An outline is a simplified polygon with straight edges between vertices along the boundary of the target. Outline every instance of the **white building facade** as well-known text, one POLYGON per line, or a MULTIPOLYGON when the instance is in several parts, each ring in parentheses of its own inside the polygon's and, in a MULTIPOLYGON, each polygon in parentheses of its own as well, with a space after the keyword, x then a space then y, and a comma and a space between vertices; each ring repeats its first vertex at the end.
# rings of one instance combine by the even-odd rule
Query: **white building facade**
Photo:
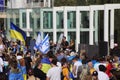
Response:
POLYGON ((27 8, 40 7, 52 7, 53 6, 53 2, 52 1, 54 0, 8 0, 7 3, 7 7, 10 8, 27 8))
POLYGON ((19 9, 15 8, 9 9, 7 11, 7 26, 8 34, 9 36, 10 22, 12 22, 18 26, 26 32, 27 36, 30 36, 36 38, 38 32, 41 32, 42 36, 42 39, 48 32, 50 36, 50 39, 54 41, 56 43, 61 33, 65 33, 64 34, 69 42, 71 38, 72 39, 75 41, 76 45, 76 51, 78 48, 78 44, 82 43, 87 44, 94 45, 98 43, 98 29, 99 23, 98 25, 99 15, 98 17, 99 11, 103 11, 104 15, 103 17, 104 19, 104 41, 109 42, 110 44, 110 48, 113 48, 114 46, 114 14, 115 9, 120 9, 120 4, 107 4, 103 5, 99 5, 81 6, 65 6, 61 7, 45 8, 30 8, 32 9, 23 8, 19 9), (109 21, 110 19, 110 23, 109 21))

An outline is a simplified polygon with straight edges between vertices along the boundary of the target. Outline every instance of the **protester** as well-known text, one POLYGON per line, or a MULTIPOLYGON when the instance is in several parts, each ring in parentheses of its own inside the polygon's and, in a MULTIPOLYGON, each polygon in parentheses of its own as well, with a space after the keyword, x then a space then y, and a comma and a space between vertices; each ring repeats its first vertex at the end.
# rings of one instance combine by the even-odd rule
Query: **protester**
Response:
POLYGON ((105 73, 106 69, 107 68, 103 65, 99 65, 98 78, 100 80, 109 80, 109 76, 105 73))
POLYGON ((19 52, 21 53, 17 53, 18 68, 21 70, 24 80, 28 79, 27 78, 27 76, 26 73, 27 75, 26 71, 25 60, 23 56, 23 52, 19 52))
POLYGON ((53 59, 51 63, 52 68, 49 69, 47 73, 47 79, 45 80, 61 80, 61 68, 59 67, 57 67, 57 60, 55 59, 53 59))
POLYGON ((26 54, 25 58, 23 59, 25 59, 25 63, 27 75, 27 79, 28 77, 28 76, 32 74, 32 62, 31 55, 30 51, 27 51, 26 54))
POLYGON ((46 80, 46 74, 41 70, 42 66, 42 63, 39 61, 36 65, 33 72, 34 72, 34 74, 35 78, 39 78, 41 80, 46 80))
POLYGON ((61 43, 61 46, 62 50, 66 50, 67 49, 69 45, 68 41, 66 41, 66 37, 64 35, 61 43))
POLYGON ((72 61, 73 61, 72 74, 73 72, 74 79, 72 80, 79 80, 79 77, 78 74, 79 76, 78 71, 79 67, 83 65, 82 64, 79 60, 78 62, 78 57, 76 57, 78 56, 74 57, 72 61))
POLYGON ((68 63, 66 59, 67 58, 63 58, 61 61, 62 66, 62 70, 61 75, 62 73, 61 78, 61 80, 69 80, 70 79, 69 76, 70 78, 69 74, 69 70, 68 66, 69 68, 68 63))
POLYGON ((22 72, 18 67, 18 63, 15 55, 14 54, 11 58, 10 62, 8 63, 10 63, 10 67, 9 80, 24 80, 22 72))

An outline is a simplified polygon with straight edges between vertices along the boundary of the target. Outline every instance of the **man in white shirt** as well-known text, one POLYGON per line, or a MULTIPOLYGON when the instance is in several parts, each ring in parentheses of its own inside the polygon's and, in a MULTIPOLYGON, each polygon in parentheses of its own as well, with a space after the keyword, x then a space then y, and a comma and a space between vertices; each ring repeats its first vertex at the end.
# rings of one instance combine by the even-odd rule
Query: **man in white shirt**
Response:
POLYGON ((4 65, 3 60, 0 56, 0 72, 3 72, 3 67, 4 65))
POLYGON ((79 80, 78 74, 77 71, 78 73, 78 68, 83 65, 82 64, 79 60, 78 62, 78 57, 74 57, 76 58, 72 58, 74 59, 72 60, 74 64, 72 70, 73 75, 75 79, 73 80, 79 80))
POLYGON ((98 71, 98 80, 109 80, 109 78, 107 74, 105 73, 106 69, 107 68, 103 65, 99 65, 99 70, 101 71, 98 71))
POLYGON ((61 68, 59 67, 57 67, 57 60, 55 59, 53 59, 51 63, 52 68, 49 69, 47 73, 47 79, 45 80, 61 80, 61 68))

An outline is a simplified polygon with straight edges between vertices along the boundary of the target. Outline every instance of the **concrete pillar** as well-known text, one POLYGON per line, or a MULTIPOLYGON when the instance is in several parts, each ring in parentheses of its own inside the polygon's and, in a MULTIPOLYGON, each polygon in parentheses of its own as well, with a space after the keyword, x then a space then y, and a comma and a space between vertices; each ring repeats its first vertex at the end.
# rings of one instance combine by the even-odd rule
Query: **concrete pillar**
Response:
POLYGON ((56 26, 56 11, 54 7, 53 10, 53 42, 56 43, 57 39, 56 26))
POLYGON ((93 13, 94 13, 91 7, 90 8, 90 12, 89 16, 90 14, 89 18, 90 16, 89 21, 89 30, 90 28, 89 33, 89 44, 92 45, 93 45, 93 33, 94 29, 93 24, 93 13))
POLYGON ((64 12, 63 17, 64 15, 64 21, 63 19, 64 23, 63 22, 64 25, 64 37, 65 35, 67 40, 67 11, 64 7, 64 12))
POLYGON ((110 18, 110 48, 114 48, 114 9, 111 9, 110 18))
POLYGON ((80 30, 81 18, 81 14, 79 10, 80 9, 76 9, 76 51, 78 51, 78 44, 80 44, 80 30))
POLYGON ((30 13, 28 9, 26 11, 26 23, 27 33, 26 31, 27 36, 30 36, 30 34, 28 30, 30 29, 30 16, 29 18, 30 14, 30 13))
POLYGON ((43 10, 41 8, 40 15, 40 25, 41 37, 43 40, 43 30, 42 32, 43 28, 43 10))
POLYGON ((98 10, 96 10, 95 13, 95 43, 98 44, 98 10))
POLYGON ((109 14, 108 16, 109 12, 106 5, 105 4, 104 13, 104 41, 108 42, 108 36, 109 38, 108 31, 109 31, 108 24, 109 16, 108 18, 109 14))
POLYGON ((51 0, 48 0, 48 7, 51 7, 51 0))

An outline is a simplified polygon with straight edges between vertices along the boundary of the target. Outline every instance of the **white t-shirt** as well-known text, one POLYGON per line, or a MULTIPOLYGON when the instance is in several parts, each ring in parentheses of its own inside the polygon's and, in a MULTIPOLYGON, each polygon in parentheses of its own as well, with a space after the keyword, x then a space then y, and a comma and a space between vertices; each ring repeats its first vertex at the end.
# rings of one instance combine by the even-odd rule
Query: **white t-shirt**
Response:
POLYGON ((98 71, 98 80, 109 80, 109 78, 107 74, 101 71, 98 71))
POLYGON ((94 65, 94 69, 97 71, 99 71, 99 65, 103 65, 106 66, 106 63, 97 63, 94 65))
POLYGON ((61 68, 59 67, 53 67, 49 69, 47 73, 47 77, 51 78, 49 79, 52 80, 61 80, 61 68))
MULTIPOLYGON (((78 71, 78 67, 83 65, 82 64, 80 61, 76 61, 74 64, 75 67, 76 65, 76 69, 75 74, 77 74, 78 71)), ((77 75, 75 75, 73 73, 73 75, 76 79, 77 75)))
POLYGON ((0 50, 4 50, 4 45, 1 44, 0 46, 0 50))
POLYGON ((2 58, 0 56, 0 72, 3 72, 3 67, 4 63, 2 58))

